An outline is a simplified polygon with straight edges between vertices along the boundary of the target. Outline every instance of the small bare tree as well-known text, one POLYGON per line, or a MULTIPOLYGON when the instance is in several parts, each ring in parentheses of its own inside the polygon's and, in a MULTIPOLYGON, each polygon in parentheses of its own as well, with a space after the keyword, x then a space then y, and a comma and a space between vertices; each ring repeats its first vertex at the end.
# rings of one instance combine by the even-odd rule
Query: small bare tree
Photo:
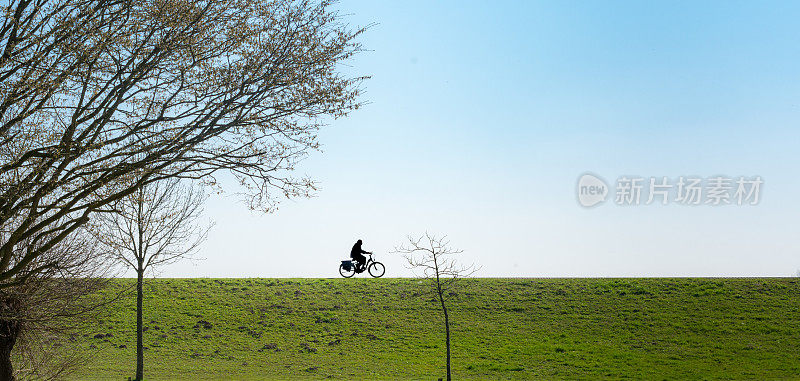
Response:
POLYGON ((182 183, 181 179, 172 178, 140 186, 136 192, 112 204, 112 212, 99 214, 93 231, 102 248, 110 255, 126 267, 134 270, 137 275, 137 350, 136 381, 143 380, 143 280, 146 272, 159 266, 168 264, 191 257, 195 250, 205 238, 209 227, 202 227, 198 222, 206 196, 197 185, 190 183, 182 183))
POLYGON ((427 233, 417 238, 408 235, 406 243, 395 248, 394 252, 402 254, 408 262, 408 267, 421 272, 416 276, 430 281, 427 285, 432 286, 432 290, 438 298, 444 319, 446 343, 446 359, 447 381, 451 380, 451 346, 449 313, 445 300, 446 292, 456 284, 459 279, 473 275, 478 269, 474 264, 466 265, 459 265, 453 256, 464 252, 459 249, 452 248, 446 236, 438 237, 427 233))

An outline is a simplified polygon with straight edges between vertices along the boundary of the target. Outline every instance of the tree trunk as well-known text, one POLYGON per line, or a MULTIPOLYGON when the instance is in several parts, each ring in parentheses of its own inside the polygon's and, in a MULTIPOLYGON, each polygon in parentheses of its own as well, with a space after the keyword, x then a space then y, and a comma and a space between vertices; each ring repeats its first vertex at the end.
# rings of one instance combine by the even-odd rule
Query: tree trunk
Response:
POLYGON ((19 334, 19 322, 14 320, 0 320, 0 381, 11 381, 15 380, 11 358, 11 354, 19 334))
POLYGON ((443 297, 442 291, 443 290, 439 289, 439 296, 444 316, 445 323, 446 339, 446 360, 447 380, 450 381, 451 379, 451 362, 450 339, 449 320, 448 311, 445 305, 443 297))
POLYGON ((140 264, 140 268, 137 271, 137 341, 136 349, 137 351, 136 374, 135 381, 143 381, 143 271, 140 264))

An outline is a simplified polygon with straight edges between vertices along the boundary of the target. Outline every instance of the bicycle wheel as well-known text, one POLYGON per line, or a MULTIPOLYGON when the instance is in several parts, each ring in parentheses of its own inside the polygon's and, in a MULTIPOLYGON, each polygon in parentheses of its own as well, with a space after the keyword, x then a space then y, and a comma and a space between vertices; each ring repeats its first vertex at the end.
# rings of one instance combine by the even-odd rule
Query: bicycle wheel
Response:
POLYGON ((339 268, 340 275, 346 278, 350 278, 351 277, 355 274, 355 270, 354 266, 350 266, 350 270, 345 269, 344 265, 342 263, 339 268))
POLYGON ((368 273, 369 271, 370 275, 376 278, 382 277, 385 273, 385 267, 382 263, 378 262, 372 262, 368 268, 368 273))

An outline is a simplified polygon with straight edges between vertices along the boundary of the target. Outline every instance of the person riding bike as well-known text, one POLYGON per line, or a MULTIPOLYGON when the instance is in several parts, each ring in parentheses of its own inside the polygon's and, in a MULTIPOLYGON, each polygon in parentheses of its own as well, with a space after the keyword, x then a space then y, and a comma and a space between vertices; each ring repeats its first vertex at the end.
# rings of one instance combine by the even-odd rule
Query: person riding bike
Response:
POLYGON ((356 272, 363 272, 364 268, 363 267, 366 263, 366 257, 362 254, 372 254, 372 252, 369 252, 362 249, 362 240, 359 239, 354 245, 351 250, 350 257, 356 261, 358 265, 356 268, 356 272))

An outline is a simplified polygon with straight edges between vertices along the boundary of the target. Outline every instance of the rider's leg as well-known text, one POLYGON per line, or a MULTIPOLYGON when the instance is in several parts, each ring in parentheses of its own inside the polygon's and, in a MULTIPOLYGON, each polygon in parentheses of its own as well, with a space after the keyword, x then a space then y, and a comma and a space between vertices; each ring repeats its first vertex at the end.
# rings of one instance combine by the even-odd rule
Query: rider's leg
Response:
POLYGON ((361 254, 358 254, 353 256, 353 258, 357 261, 358 265, 358 268, 362 270, 363 272, 363 269, 366 263, 366 258, 365 256, 361 254))

